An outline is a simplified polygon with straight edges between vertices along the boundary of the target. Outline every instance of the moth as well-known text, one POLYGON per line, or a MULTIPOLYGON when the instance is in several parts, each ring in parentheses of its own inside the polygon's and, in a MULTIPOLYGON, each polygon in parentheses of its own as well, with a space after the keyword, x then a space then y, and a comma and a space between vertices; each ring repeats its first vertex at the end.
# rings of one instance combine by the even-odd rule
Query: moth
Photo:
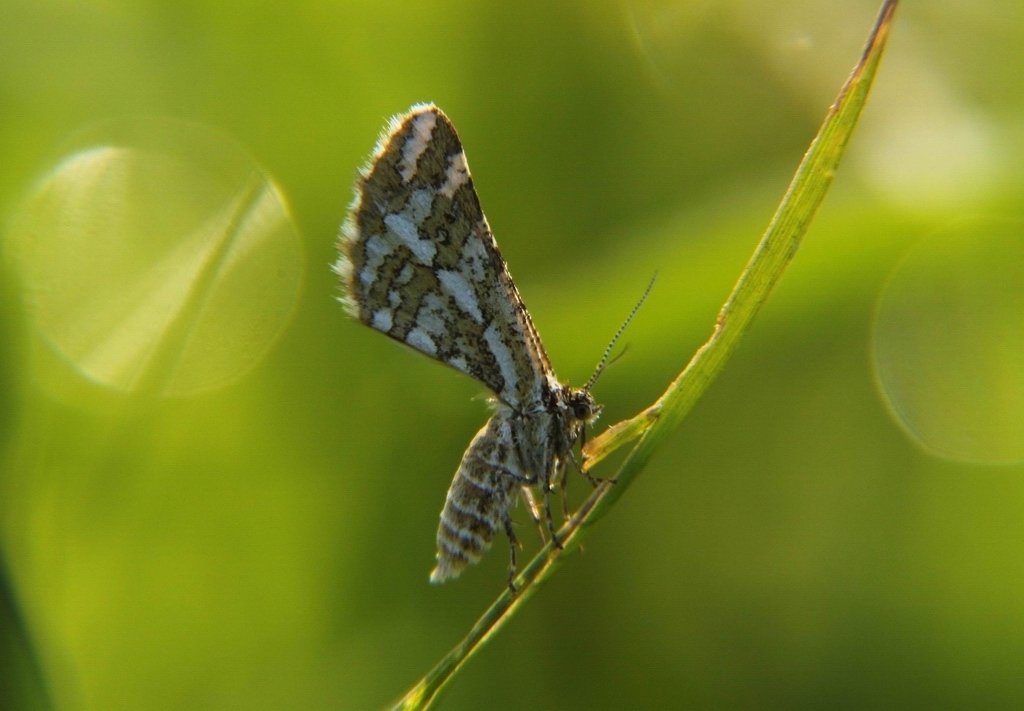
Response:
POLYGON ((348 216, 340 231, 338 260, 334 267, 343 287, 342 303, 353 317, 396 340, 482 382, 493 395, 494 414, 469 444, 447 494, 437 534, 437 563, 429 578, 434 584, 456 577, 485 553, 499 530, 505 533, 511 546, 509 584, 514 589, 517 544, 511 513, 520 493, 539 526, 540 515, 531 488, 540 487, 548 533, 558 545, 549 497, 558 482, 564 487, 566 465, 574 460, 573 448, 602 410, 589 391, 603 369, 615 341, 607 349, 596 372, 583 387, 575 388, 558 381, 537 331, 506 266, 480 206, 460 139, 448 117, 433 104, 421 104, 392 119, 358 178, 348 216))

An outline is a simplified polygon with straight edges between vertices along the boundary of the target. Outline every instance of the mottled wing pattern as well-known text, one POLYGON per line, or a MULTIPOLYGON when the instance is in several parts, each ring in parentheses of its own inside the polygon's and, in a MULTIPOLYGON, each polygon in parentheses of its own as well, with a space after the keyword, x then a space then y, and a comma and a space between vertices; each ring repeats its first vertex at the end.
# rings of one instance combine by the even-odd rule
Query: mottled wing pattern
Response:
POLYGON ((437 565, 431 574, 431 581, 437 583, 458 576, 466 566, 477 561, 490 546, 496 532, 503 529, 515 545, 510 516, 517 490, 527 481, 527 476, 520 468, 513 450, 512 414, 504 407, 488 421, 475 437, 464 455, 447 495, 437 535, 437 565))
POLYGON ((393 338, 478 379, 514 409, 536 409, 551 368, 533 324, 508 273, 482 211, 458 136, 449 119, 434 105, 421 105, 394 119, 358 182, 356 198, 342 232, 341 257, 336 268, 346 289, 345 303, 354 317, 393 338))
POLYGON ((449 490, 437 534, 437 565, 430 578, 434 583, 453 578, 489 548, 496 532, 503 529, 509 538, 511 555, 509 586, 513 585, 517 547, 510 514, 518 491, 540 486, 548 532, 555 537, 549 495, 585 423, 592 420, 599 410, 586 386, 576 390, 557 382, 531 320, 510 277, 479 204, 460 141, 447 117, 433 105, 422 105, 393 120, 357 184, 357 194, 343 229, 337 270, 346 292, 344 301, 352 316, 393 338, 480 380, 497 395, 496 412, 468 448, 449 490))

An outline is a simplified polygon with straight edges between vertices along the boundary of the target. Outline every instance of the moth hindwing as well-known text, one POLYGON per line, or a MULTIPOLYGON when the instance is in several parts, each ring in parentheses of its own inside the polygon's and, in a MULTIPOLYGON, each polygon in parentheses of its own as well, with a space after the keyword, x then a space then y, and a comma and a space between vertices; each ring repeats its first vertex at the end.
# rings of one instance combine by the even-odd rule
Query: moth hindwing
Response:
POLYGON ((422 104, 392 119, 356 183, 356 195, 340 235, 340 255, 335 269, 342 281, 345 307, 353 317, 394 339, 479 380, 494 394, 495 413, 470 443, 448 492, 437 535, 437 564, 430 577, 433 583, 456 577, 488 549, 497 531, 505 531, 511 544, 510 585, 515 571, 516 542, 510 513, 520 491, 532 502, 529 487, 540 486, 548 532, 555 536, 549 496, 553 483, 564 480, 564 470, 585 425, 600 412, 587 387, 576 390, 557 381, 531 318, 520 297, 480 207, 461 142, 449 118, 433 104, 422 104))

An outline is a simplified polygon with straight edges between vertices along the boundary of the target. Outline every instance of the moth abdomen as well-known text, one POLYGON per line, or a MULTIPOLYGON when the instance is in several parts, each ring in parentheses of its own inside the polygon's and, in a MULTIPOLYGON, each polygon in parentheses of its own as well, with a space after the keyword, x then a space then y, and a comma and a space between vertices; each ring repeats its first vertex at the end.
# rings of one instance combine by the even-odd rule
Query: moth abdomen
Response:
POLYGON ((461 483, 457 480, 453 483, 441 514, 441 518, 437 534, 437 565, 431 575, 431 582, 440 582, 458 576, 467 565, 477 562, 489 548, 498 529, 493 522, 495 503, 492 499, 483 503, 474 511, 464 509, 453 501, 453 495, 458 497, 460 488, 469 484, 461 483))

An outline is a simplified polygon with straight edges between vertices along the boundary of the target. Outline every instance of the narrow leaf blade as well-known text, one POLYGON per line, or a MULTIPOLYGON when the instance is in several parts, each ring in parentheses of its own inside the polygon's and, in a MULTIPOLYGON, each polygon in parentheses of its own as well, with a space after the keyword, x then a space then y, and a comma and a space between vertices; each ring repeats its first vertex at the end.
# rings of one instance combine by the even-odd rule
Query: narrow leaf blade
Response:
POLYGON ((589 466, 621 445, 639 437, 639 441, 620 468, 614 481, 601 484, 559 532, 560 549, 549 543, 523 570, 515 582, 519 591, 515 596, 505 589, 465 637, 391 709, 395 711, 421 711, 433 708, 445 686, 474 654, 528 601, 571 553, 577 550, 592 526, 606 514, 646 465, 648 461, 717 376, 786 269, 829 188, 862 111, 887 41, 898 0, 885 0, 861 58, 829 110, 818 133, 799 166, 782 201, 752 257, 719 314, 714 331, 660 398, 636 417, 613 426, 605 434, 589 442, 584 455, 590 457, 589 466))

